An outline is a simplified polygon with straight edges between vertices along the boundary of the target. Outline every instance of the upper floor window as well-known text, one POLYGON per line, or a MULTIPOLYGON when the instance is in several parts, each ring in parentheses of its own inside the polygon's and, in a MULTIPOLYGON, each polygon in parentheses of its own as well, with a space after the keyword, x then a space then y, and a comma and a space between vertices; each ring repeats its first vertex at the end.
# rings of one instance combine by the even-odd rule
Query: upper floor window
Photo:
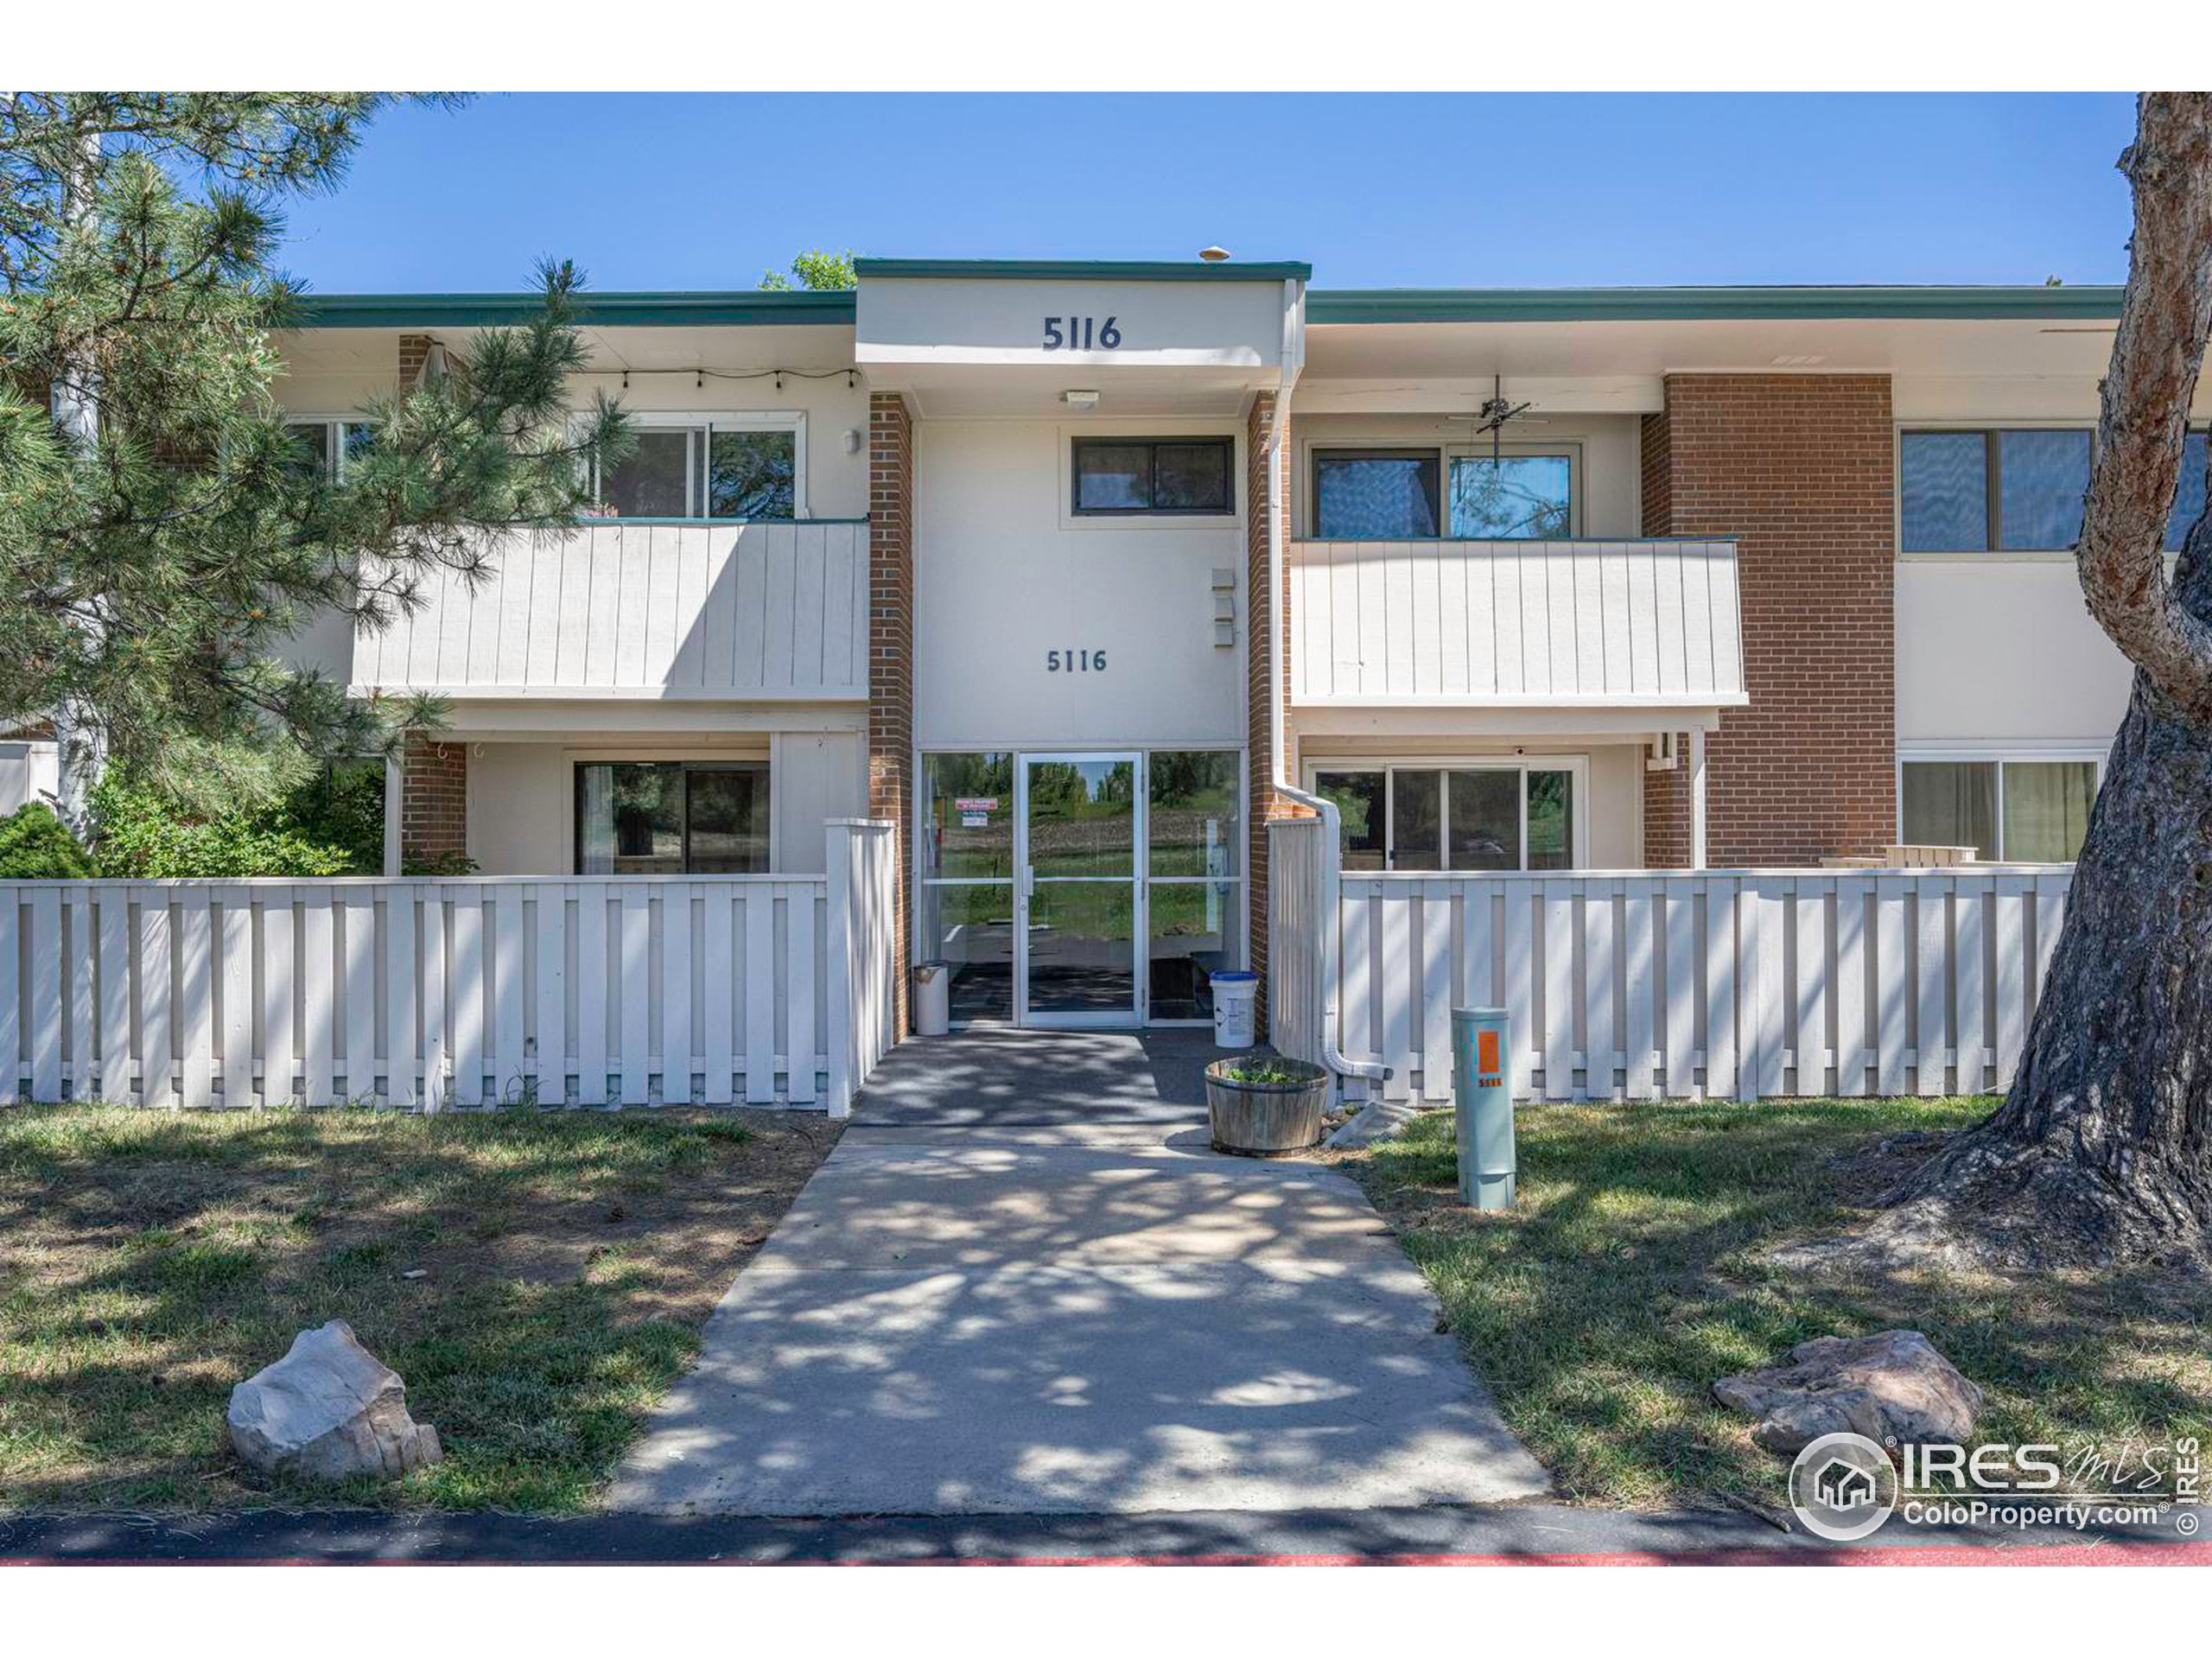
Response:
POLYGON ((352 417, 289 417, 284 423, 285 434, 301 446, 307 461, 316 469, 342 478, 351 459, 361 454, 373 440, 373 427, 370 423, 352 417))
POLYGON ((629 458, 616 466, 594 467, 594 487, 599 517, 627 518, 791 519, 803 510, 803 423, 792 415, 669 416, 646 415, 632 417, 639 444, 629 458))
POLYGON ((1907 431, 1900 439, 1901 545, 1904 551, 2050 551, 2069 550, 2079 538, 2090 468, 2093 435, 2088 429, 2012 429, 1986 430, 1907 431))
POLYGON ((1415 539, 1438 537, 1484 540, 1556 538, 1573 534, 1575 458, 1572 453, 1449 453, 1441 448, 1318 449, 1313 457, 1313 533, 1320 539, 1415 539))
POLYGON ((1228 515, 1236 511, 1232 483, 1233 442, 1225 438, 1171 439, 1077 438, 1072 445, 1072 511, 1078 515, 1228 515))

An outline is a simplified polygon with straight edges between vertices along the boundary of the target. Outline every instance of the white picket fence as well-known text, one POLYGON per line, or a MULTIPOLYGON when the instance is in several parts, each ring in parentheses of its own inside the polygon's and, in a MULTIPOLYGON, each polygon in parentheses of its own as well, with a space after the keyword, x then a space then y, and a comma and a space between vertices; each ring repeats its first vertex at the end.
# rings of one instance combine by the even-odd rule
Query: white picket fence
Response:
POLYGON ((353 1101, 432 1109, 528 1101, 594 1105, 737 1103, 818 1108, 840 1116, 890 1041, 896 845, 889 824, 836 820, 827 826, 829 874, 772 876, 0 883, 0 1101, 94 1098, 156 1105, 247 1107, 353 1101))
MULTIPOLYGON (((1982 867, 1920 871, 1769 870, 1465 876, 1343 875, 1334 991, 1338 1045, 1347 1058, 1389 1065, 1389 1080, 1362 1086, 1385 1097, 1443 1103, 1451 1098, 1451 1009, 1501 1005, 1510 1012, 1515 1096, 1557 1100, 1977 1093, 2009 1085, 2063 916, 2069 867, 1982 867)), ((1293 953, 1273 989, 1276 1006, 1314 1007, 1305 953, 1293 953)), ((1314 1058, 1319 1016, 1274 1022, 1277 1043, 1314 1058)))

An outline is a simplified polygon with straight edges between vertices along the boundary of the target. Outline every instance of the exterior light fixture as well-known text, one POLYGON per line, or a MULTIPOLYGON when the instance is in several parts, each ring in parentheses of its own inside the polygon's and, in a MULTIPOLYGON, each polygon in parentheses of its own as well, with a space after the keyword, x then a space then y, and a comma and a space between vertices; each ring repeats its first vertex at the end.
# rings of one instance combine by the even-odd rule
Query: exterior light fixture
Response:
POLYGON ((1095 409, 1100 400, 1100 393, 1095 390, 1067 390, 1062 393, 1063 401, 1070 407, 1083 410, 1095 409))
POLYGON ((1199 251, 1198 258, 1208 263, 1218 263, 1229 260, 1231 257, 1229 251, 1218 245, 1210 245, 1199 251))

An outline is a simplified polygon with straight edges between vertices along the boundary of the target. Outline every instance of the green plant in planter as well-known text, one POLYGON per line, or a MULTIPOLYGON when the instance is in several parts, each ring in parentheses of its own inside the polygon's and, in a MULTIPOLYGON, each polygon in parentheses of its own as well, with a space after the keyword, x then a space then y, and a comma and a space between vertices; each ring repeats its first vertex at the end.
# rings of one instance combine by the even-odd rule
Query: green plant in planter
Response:
POLYGON ((1299 1064, 1276 1059, 1260 1058, 1239 1062, 1224 1068, 1217 1074, 1220 1080, 1237 1084, 1277 1085, 1298 1085, 1313 1081, 1313 1072, 1299 1064))

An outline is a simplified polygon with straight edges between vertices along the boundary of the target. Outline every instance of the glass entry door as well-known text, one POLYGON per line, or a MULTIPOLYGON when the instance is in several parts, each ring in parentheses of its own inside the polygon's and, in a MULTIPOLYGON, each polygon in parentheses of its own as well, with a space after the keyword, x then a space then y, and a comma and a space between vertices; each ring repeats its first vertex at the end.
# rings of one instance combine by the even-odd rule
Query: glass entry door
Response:
POLYGON ((1141 1021, 1138 947, 1143 937, 1140 853, 1145 843, 1138 753, 1023 754, 1019 772, 1016 971, 1020 1021, 1036 1026, 1124 1026, 1141 1021))

